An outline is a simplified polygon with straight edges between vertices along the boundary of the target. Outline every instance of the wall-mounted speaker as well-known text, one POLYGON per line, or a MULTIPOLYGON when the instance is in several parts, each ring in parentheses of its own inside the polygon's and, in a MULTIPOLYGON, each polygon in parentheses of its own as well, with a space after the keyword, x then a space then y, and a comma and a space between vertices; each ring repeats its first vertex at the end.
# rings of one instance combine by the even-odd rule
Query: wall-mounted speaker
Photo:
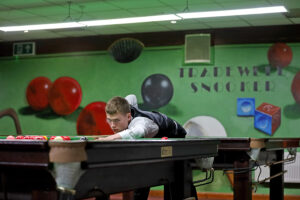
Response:
POLYGON ((211 61, 211 38, 210 34, 188 34, 190 35, 185 35, 185 63, 210 63, 211 61))

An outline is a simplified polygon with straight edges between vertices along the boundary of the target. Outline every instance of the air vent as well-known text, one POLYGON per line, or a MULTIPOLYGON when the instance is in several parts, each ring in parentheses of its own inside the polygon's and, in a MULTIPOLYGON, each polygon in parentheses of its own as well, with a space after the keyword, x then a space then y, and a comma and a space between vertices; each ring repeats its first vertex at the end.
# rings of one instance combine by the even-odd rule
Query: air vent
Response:
POLYGON ((192 34, 190 35, 186 35, 185 38, 185 63, 210 63, 211 61, 211 48, 210 50, 211 44, 211 38, 210 34, 192 34))

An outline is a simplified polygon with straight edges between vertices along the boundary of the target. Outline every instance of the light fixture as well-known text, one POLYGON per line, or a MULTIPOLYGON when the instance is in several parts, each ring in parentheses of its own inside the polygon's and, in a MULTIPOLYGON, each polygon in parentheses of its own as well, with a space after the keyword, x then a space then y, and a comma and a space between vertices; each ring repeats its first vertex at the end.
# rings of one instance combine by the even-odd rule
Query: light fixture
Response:
POLYGON ((70 22, 60 23, 46 24, 32 25, 14 26, 0 27, 0 30, 6 32, 17 31, 21 31, 42 30, 72 28, 81 27, 98 26, 113 25, 124 24, 141 23, 163 21, 168 21, 185 19, 200 18, 218 17, 233 16, 246 15, 263 14, 276 13, 287 12, 284 6, 275 6, 271 7, 265 7, 244 9, 226 10, 219 11, 197 12, 192 12, 162 15, 150 16, 138 17, 124 18, 114 19, 98 20, 86 21, 70 22))
POLYGON ((97 20, 88 21, 72 22, 60 23, 48 24, 30 25, 20 26, 16 26, 0 27, 0 30, 5 32, 18 31, 23 31, 40 30, 55 29, 72 28, 81 27, 96 26, 113 25, 122 24, 143 23, 148 22, 163 21, 176 20, 180 20, 181 18, 173 14, 168 14, 170 15, 165 15, 149 16, 141 17, 121 18, 117 19, 97 20))
POLYGON ((75 22, 68 22, 66 23, 62 23, 46 24, 30 25, 18 26, 14 26, 0 27, 0 31, 1 30, 5 32, 20 31, 25 31, 40 30, 55 29, 72 28, 81 27, 85 26, 85 25, 75 22))
POLYGON ((112 25, 123 24, 142 23, 148 22, 165 21, 174 20, 178 20, 182 19, 174 14, 169 14, 167 15, 148 16, 142 17, 138 17, 124 18, 114 19, 100 20, 86 21, 82 21, 79 23, 84 24, 87 26, 95 26, 112 25))
POLYGON ((221 17, 230 16, 250 15, 261 14, 278 13, 287 12, 286 8, 283 6, 274 6, 272 7, 264 7, 258 8, 240 9, 228 10, 214 11, 200 12, 184 13, 178 13, 175 15, 179 16, 184 19, 201 18, 221 17))

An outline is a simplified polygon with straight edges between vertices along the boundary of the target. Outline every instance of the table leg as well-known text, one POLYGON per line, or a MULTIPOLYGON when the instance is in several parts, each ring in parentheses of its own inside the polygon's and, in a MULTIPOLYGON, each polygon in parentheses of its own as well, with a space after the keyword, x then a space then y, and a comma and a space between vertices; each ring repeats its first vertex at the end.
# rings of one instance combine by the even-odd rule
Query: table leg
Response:
POLYGON ((122 199, 125 200, 133 200, 134 195, 134 191, 126 191, 128 192, 123 192, 122 195, 122 199))
MULTIPOLYGON (((270 200, 283 200, 284 198, 284 174, 281 175, 276 177, 270 180, 270 200)), ((284 168, 284 163, 278 163, 280 164, 272 165, 270 167, 270 176, 273 176, 279 173, 283 172, 284 168)), ((284 150, 277 150, 276 153, 276 161, 280 161, 284 159, 284 150)))
POLYGON ((252 187, 251 170, 248 168, 250 167, 249 162, 249 158, 245 157, 241 158, 243 159, 239 159, 234 162, 234 168, 237 169, 246 169, 244 170, 235 170, 234 177, 234 200, 252 200, 252 187))
POLYGON ((5 173, 2 172, 1 175, 1 182, 3 193, 3 197, 1 199, 7 200, 8 198, 7 197, 6 182, 6 177, 5 173))
MULTIPOLYGON (((56 200, 58 199, 58 195, 57 191, 45 191, 33 190, 32 193, 32 200, 42 200, 40 199, 47 200, 56 200)), ((68 199, 63 199, 66 200, 68 199)))
POLYGON ((165 185, 164 190, 165 188, 164 195, 165 199, 180 200, 185 199, 190 197, 194 195, 193 188, 192 173, 192 169, 189 162, 187 161, 177 161, 175 167, 175 181, 169 185, 165 185))

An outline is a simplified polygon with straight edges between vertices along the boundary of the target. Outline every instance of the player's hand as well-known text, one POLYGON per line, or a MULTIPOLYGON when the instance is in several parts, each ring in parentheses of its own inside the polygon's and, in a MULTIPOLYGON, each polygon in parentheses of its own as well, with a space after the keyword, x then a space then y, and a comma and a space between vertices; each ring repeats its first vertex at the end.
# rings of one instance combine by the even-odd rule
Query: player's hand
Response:
POLYGON ((100 141, 108 141, 111 140, 107 138, 109 137, 99 137, 95 140, 100 141))
POLYGON ((120 135, 117 133, 118 134, 114 134, 106 137, 99 137, 95 140, 104 141, 110 141, 120 139, 122 139, 120 135))

